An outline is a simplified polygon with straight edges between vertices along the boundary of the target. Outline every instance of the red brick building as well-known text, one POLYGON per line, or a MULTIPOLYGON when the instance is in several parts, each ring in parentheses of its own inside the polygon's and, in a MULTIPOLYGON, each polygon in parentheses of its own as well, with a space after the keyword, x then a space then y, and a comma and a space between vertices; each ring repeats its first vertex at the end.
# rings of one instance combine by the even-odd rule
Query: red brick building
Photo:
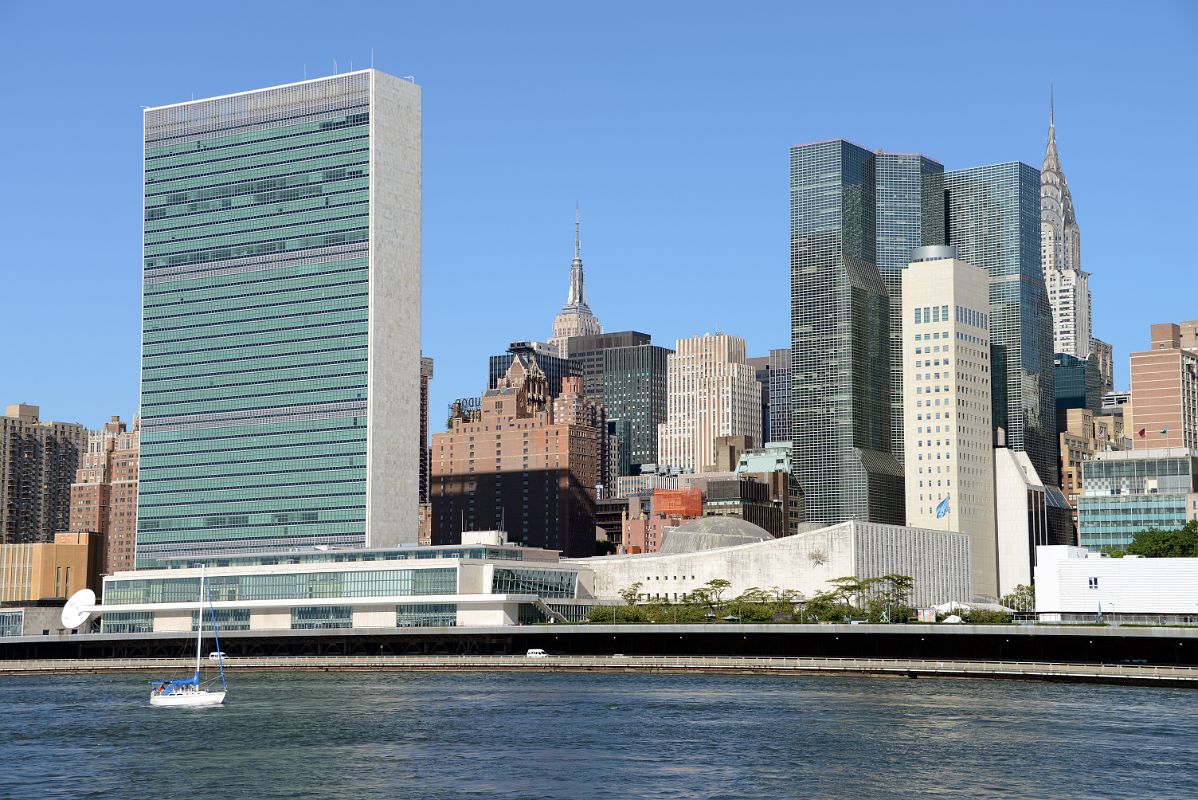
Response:
POLYGON ((139 442, 139 421, 135 418, 131 432, 117 415, 102 430, 89 432, 87 448, 71 488, 69 531, 73 533, 98 533, 103 535, 107 550, 105 572, 109 573, 134 569, 135 556, 139 442))
POLYGON ((595 488, 600 481, 601 431, 590 422, 594 414, 593 403, 581 395, 581 383, 564 385, 559 404, 547 395, 545 375, 532 359, 527 367, 520 359, 514 359, 504 379, 481 397, 481 413, 462 413, 450 420, 451 430, 432 436, 431 533, 432 544, 457 544, 463 530, 505 529, 511 541, 561 551, 567 556, 582 557, 596 553, 595 488))

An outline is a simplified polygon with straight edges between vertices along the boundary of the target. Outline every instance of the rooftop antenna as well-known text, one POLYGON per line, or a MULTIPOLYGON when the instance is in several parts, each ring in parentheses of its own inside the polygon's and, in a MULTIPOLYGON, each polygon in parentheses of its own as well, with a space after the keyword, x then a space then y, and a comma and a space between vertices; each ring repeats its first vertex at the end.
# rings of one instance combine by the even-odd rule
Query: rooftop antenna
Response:
POLYGON ((307 80, 307 76, 306 63, 304 63, 303 68, 304 81, 305 80, 307 80))
POLYGON ((371 51, 371 68, 372 70, 375 66, 375 56, 374 49, 372 46, 371 51))
POLYGON ((333 61, 334 67, 334 74, 338 74, 338 68, 337 61, 334 57, 333 61))
POLYGON ((576 199, 576 230, 575 253, 575 259, 580 259, 580 207, 578 202, 576 199))

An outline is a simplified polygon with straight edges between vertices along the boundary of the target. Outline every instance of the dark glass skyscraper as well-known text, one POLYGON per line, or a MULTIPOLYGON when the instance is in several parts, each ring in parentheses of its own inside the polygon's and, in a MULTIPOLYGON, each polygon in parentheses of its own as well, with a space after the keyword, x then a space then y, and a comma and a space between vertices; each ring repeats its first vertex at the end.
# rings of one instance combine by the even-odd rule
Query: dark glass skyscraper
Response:
POLYGON ((625 438, 620 441, 619 474, 628 474, 642 464, 658 463, 658 426, 666 420, 667 408, 667 357, 674 351, 660 346, 645 343, 637 345, 603 349, 603 378, 602 397, 609 419, 618 420, 620 424, 618 433, 625 438))
POLYGON ((877 266, 877 159, 874 153, 842 140, 795 146, 790 153, 792 420, 792 458, 794 475, 805 496, 804 521, 836 523, 850 518, 899 524, 905 523, 903 470, 892 453, 890 429, 889 294, 877 266))
POLYGON ((1040 200, 1040 173, 1034 168, 1019 161, 945 172, 948 243, 957 246, 961 259, 988 270, 990 278, 991 350, 993 425, 1005 429, 1008 448, 1026 451, 1045 486, 1058 486, 1058 443, 1055 427, 1055 386, 1053 368, 1053 323, 1041 265, 1040 200))
POLYGON ((769 354, 769 395, 770 399, 768 436, 767 441, 788 441, 791 433, 791 349, 770 349, 769 354))
POLYGON ((910 261, 913 248, 944 243, 944 167, 937 162, 918 154, 875 153, 876 232, 876 264, 887 289, 890 303, 889 346, 891 451, 901 463, 904 450, 903 414, 902 311, 901 281, 902 271, 910 261))

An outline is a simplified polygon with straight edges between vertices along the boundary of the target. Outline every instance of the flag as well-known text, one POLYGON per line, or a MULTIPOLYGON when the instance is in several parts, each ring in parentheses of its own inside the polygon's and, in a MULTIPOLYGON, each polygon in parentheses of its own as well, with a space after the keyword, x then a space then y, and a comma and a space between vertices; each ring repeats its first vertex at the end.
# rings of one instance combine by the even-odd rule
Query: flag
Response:
POLYGON ((1145 438, 1146 434, 1146 430, 1145 428, 1141 428, 1138 432, 1138 436, 1141 438, 1145 438))
POLYGON ((946 495, 944 499, 937 505, 935 512, 937 520, 948 514, 950 509, 950 496, 946 495))

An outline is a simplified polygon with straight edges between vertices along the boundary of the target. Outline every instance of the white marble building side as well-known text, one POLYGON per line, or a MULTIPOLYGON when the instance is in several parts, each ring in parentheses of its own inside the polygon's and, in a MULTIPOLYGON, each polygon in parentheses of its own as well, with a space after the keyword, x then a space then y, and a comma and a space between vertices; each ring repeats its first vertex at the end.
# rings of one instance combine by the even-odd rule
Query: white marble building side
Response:
POLYGON ((417 85, 371 69, 370 166, 370 250, 367 493, 366 528, 369 548, 418 543, 421 266, 421 91, 417 85))

